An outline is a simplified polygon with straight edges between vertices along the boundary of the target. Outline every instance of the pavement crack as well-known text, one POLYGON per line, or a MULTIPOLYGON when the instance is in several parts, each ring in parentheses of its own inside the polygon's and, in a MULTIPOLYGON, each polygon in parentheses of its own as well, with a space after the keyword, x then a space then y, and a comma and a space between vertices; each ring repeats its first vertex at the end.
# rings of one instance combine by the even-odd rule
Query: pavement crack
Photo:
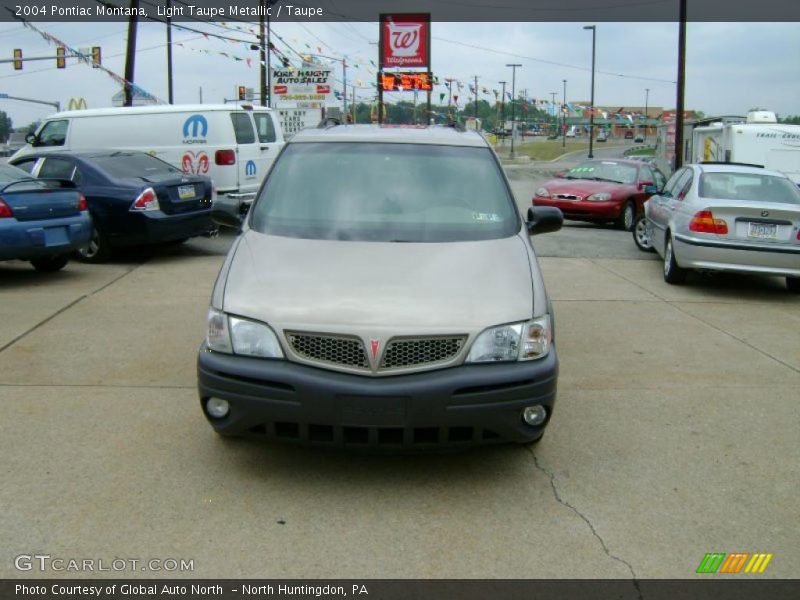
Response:
POLYGON ((556 485, 555 474, 541 465, 533 448, 529 447, 526 448, 533 458, 533 461, 536 468, 548 477, 555 499, 558 503, 569 509, 587 524, 592 534, 599 542, 605 554, 610 558, 626 566, 630 572, 632 577, 632 581, 637 593, 639 600, 643 600, 642 592, 639 584, 639 579, 631 563, 611 552, 607 544, 588 517, 561 496, 556 485))
POLYGON ((6 350, 58 316, 84 300, 104 290, 143 265, 144 262, 126 271, 99 288, 81 296, 72 301, 19 335, 4 345, 0 347, 0 354, 6 350))

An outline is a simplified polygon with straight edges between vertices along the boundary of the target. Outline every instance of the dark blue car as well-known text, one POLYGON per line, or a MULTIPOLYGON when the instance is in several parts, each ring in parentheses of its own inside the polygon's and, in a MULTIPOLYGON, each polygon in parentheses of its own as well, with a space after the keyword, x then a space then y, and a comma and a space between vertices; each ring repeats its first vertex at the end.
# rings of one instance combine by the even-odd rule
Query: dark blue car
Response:
POLYGON ((58 271, 66 265, 72 252, 86 245, 91 238, 92 224, 85 199, 70 182, 54 180, 35 180, 27 173, 15 167, 0 164, 0 260, 18 259, 28 261, 39 271, 58 271))
POLYGON ((85 196, 94 224, 94 232, 90 243, 77 252, 80 259, 90 262, 100 262, 109 258, 114 247, 177 242, 216 231, 210 215, 214 192, 212 181, 206 176, 186 174, 169 164, 148 154, 135 151, 106 151, 91 152, 46 152, 30 154, 10 162, 39 178, 56 178, 71 180, 85 196))

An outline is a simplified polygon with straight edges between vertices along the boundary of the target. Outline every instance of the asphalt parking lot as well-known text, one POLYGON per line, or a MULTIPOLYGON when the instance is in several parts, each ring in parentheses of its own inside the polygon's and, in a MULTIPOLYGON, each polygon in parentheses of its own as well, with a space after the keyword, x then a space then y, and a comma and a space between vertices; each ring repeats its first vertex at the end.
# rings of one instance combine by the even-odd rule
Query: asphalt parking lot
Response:
MULTIPOLYGON (((450 455, 377 457, 217 438, 201 413, 195 387, 195 355, 203 334, 210 290, 232 236, 193 240, 181 247, 158 250, 148 257, 133 253, 100 267, 71 263, 63 272, 41 275, 23 263, 0 263, 0 454, 2 458, 0 577, 42 576, 14 569, 14 556, 39 553, 65 558, 193 559, 192 572, 122 572, 109 575, 217 577, 368 578, 680 578, 691 577, 706 552, 769 552, 775 555, 762 577, 795 578, 800 556, 800 419, 797 406, 800 372, 800 298, 786 292, 781 279, 693 276, 685 287, 664 284, 659 261, 636 250, 629 234, 607 228, 570 223, 560 233, 534 238, 556 314, 561 368, 558 405, 544 440, 535 448, 503 446, 450 455)), ((521 176, 512 180, 521 207, 526 207, 537 178, 521 176)), ((105 575, 49 571, 47 577, 105 575)))

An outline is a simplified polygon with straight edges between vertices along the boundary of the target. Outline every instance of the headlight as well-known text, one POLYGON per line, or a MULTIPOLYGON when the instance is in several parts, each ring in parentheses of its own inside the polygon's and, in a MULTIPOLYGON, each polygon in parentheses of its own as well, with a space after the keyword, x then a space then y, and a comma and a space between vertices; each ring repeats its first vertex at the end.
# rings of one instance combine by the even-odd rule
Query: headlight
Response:
POLYGON ((226 315, 224 312, 211 308, 208 313, 208 326, 206 342, 209 349, 216 352, 266 358, 283 358, 283 353, 274 332, 265 324, 258 322, 226 315))
POLYGON ((264 323, 229 316, 232 345, 235 354, 265 358, 283 358, 283 353, 274 332, 264 323))
POLYGON ((597 193, 591 195, 586 198, 586 200, 591 201, 606 201, 611 199, 611 193, 597 193))
POLYGON ((207 325, 207 332, 206 343, 209 349, 213 351, 231 354, 232 349, 229 332, 227 315, 226 314, 211 307, 208 312, 207 325))
POLYGON ((549 353, 552 336, 549 314, 530 321, 500 326, 485 330, 475 340, 466 361, 470 363, 497 362, 507 362, 521 360, 532 360, 542 358, 549 353))
POLYGON ((547 189, 543 187, 541 187, 536 190, 535 195, 535 196, 540 197, 548 198, 551 196, 550 195, 547 189))

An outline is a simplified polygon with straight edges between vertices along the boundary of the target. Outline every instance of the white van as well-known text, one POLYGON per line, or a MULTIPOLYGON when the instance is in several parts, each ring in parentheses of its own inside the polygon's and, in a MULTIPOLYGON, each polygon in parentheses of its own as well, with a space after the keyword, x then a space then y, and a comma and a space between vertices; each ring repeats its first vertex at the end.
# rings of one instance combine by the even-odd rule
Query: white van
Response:
POLYGON ((143 151, 162 159, 187 173, 207 175, 213 179, 218 194, 233 200, 247 200, 252 198, 284 143, 284 137, 274 111, 265 107, 246 105, 159 105, 81 110, 56 113, 45 120, 35 134, 28 136, 28 144, 13 155, 19 157, 34 151, 51 150, 119 149, 143 151))

